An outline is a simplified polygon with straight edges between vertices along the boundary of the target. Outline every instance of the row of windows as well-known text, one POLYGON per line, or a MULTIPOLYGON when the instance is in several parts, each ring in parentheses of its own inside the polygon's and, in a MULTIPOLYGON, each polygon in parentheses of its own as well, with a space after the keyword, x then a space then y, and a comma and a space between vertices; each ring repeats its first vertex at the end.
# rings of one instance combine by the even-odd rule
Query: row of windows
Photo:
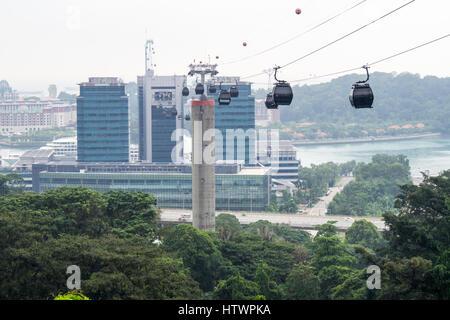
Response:
MULTIPOLYGON (((70 184, 77 184, 90 185, 94 184, 103 185, 109 185, 113 184, 118 185, 136 185, 169 186, 192 186, 192 180, 147 180, 107 179, 96 179, 66 178, 46 178, 44 177, 40 179, 41 183, 70 184)), ((266 184, 260 180, 230 180, 216 180, 216 186, 243 186, 254 187, 263 186, 266 184)), ((174 187, 167 190, 173 191, 174 187)))

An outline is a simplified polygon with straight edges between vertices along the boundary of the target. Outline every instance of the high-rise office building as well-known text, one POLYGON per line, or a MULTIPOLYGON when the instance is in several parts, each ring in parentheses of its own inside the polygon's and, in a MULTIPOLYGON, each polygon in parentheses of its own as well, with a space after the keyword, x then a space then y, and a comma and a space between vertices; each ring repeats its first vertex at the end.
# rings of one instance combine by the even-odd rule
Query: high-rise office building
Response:
POLYGON ((215 128, 219 130, 222 135, 222 139, 216 135, 215 141, 216 145, 215 151, 216 161, 237 162, 243 162, 247 165, 252 165, 256 163, 255 138, 256 140, 255 125, 255 98, 251 92, 251 83, 247 82, 243 82, 237 77, 217 77, 215 81, 215 85, 217 89, 214 95, 216 103, 215 108, 215 128), (216 101, 220 92, 219 86, 221 82, 222 89, 229 90, 232 85, 236 85, 239 92, 239 96, 231 99, 230 105, 221 105, 216 101))
POLYGON ((139 122, 139 150, 140 160, 155 162, 183 162, 183 141, 181 135, 177 137, 176 133, 176 129, 182 129, 184 117, 183 104, 185 99, 182 95, 182 90, 186 82, 186 76, 155 76, 153 70, 147 70, 146 75, 138 77, 139 122), (179 146, 176 152, 175 146, 179 146))
POLYGON ((125 92, 125 85, 121 79, 113 77, 90 77, 88 82, 80 83, 80 94, 77 98, 77 159, 81 162, 129 162, 129 134, 128 111, 128 98, 125 92))

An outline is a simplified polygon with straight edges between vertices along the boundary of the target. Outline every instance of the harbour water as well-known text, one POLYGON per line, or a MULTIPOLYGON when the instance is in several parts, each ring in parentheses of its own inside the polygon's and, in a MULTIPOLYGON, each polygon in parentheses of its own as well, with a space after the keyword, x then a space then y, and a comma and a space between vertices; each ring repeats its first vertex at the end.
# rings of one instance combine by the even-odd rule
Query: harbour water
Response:
MULTIPOLYGON (((340 163, 352 160, 359 162, 370 162, 372 156, 379 153, 396 154, 403 154, 407 156, 410 162, 412 176, 421 176, 420 172, 428 170, 428 174, 435 175, 442 171, 450 168, 450 137, 444 137, 423 138, 411 140, 389 141, 356 143, 340 144, 314 145, 305 145, 296 147, 297 151, 297 158, 300 159, 303 166, 309 166, 313 164, 325 163, 330 161, 340 163)), ((0 146, 0 156, 4 159, 14 155, 21 155, 28 149, 24 148, 12 148, 0 146)))
POLYGON ((340 144, 318 145, 306 145, 296 147, 297 151, 297 158, 300 159, 303 166, 309 166, 313 164, 325 163, 330 161, 338 163, 354 160, 358 162, 370 162, 373 155, 381 153, 392 154, 403 154, 407 156, 410 163, 412 177, 421 176, 421 171, 434 175, 438 174, 444 170, 450 169, 450 137, 441 137, 425 138, 410 140, 371 142, 340 144))

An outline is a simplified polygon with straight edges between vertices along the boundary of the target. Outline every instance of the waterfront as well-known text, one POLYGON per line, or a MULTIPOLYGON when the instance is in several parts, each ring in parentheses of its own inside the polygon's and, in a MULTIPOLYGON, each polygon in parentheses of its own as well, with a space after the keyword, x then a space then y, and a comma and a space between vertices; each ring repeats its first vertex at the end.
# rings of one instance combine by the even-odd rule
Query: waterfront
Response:
POLYGON ((2 157, 4 159, 9 157, 13 155, 21 155, 28 150, 36 149, 40 149, 38 147, 34 148, 16 148, 0 146, 0 157, 2 157))
MULTIPOLYGON (((301 161, 303 166, 310 166, 311 163, 316 164, 324 163, 330 161, 340 163, 352 160, 359 162, 369 162, 372 156, 378 153, 397 154, 401 153, 406 155, 410 162, 412 176, 420 176, 420 171, 424 171, 429 170, 430 174, 435 175, 442 171, 450 168, 450 137, 435 137, 410 140, 354 143, 319 145, 305 145, 296 147, 297 151, 297 156, 301 161)), ((0 157, 6 158, 14 154, 23 154, 28 148, 13 148, 0 146, 0 157)))
POLYGON ((412 176, 420 176, 420 172, 428 170, 430 175, 435 175, 442 171, 450 168, 450 137, 441 136, 436 138, 425 138, 410 140, 373 142, 319 145, 306 145, 296 147, 297 151, 297 157, 300 159, 303 166, 309 166, 313 164, 325 163, 330 161, 340 163, 352 160, 359 162, 370 162, 372 156, 379 153, 394 154, 403 154, 407 156, 410 162, 412 176))

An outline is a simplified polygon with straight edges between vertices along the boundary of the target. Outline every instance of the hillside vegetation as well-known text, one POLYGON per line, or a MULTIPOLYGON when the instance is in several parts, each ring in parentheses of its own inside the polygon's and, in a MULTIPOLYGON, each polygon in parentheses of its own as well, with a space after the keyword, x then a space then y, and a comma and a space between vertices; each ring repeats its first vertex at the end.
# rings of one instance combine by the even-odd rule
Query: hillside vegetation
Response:
POLYGON ((409 160, 403 155, 397 155, 377 154, 372 157, 372 162, 367 164, 363 163, 359 163, 354 171, 355 180, 346 185, 343 190, 334 197, 328 208, 328 214, 337 215, 353 215, 357 216, 380 215, 385 212, 394 210, 395 198, 400 192, 400 185, 411 184, 409 160))
MULTIPOLYGON (((439 78, 432 76, 421 77, 416 74, 403 73, 395 74, 375 72, 371 74, 369 82, 374 93, 373 109, 365 109, 357 110, 351 107, 348 96, 353 83, 364 79, 365 75, 354 74, 343 76, 326 83, 311 85, 293 86, 294 99, 290 107, 280 106, 281 118, 281 123, 273 126, 280 128, 284 139, 296 139, 339 138, 390 135, 403 135, 430 132, 450 133, 450 127, 448 121, 450 117, 450 78, 439 78)), ((265 98, 265 90, 258 90, 256 94, 257 98, 265 98)))

